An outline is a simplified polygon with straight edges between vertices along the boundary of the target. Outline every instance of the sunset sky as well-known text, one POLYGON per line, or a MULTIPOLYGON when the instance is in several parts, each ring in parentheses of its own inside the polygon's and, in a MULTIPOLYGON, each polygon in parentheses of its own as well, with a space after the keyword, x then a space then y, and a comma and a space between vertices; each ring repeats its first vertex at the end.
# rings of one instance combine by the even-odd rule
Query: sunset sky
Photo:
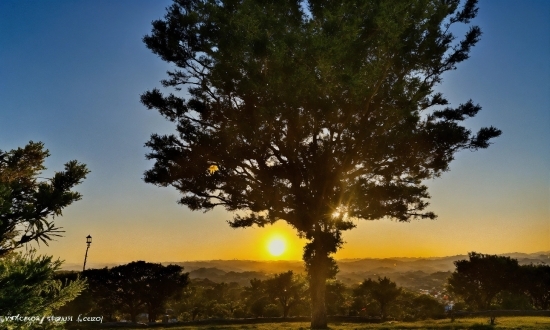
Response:
MULTIPOLYGON (((33 141, 43 141, 51 154, 44 177, 50 176, 66 162, 75 159, 88 165, 92 174, 76 189, 83 194, 83 199, 68 207, 55 222, 65 230, 65 236, 40 248, 39 253, 54 255, 71 263, 82 262, 86 247, 85 238, 89 233, 94 239, 88 255, 88 264, 108 262, 209 260, 214 259, 301 260, 303 243, 292 229, 281 222, 266 228, 231 229, 225 221, 233 217, 220 208, 208 213, 192 212, 176 203, 179 194, 172 188, 159 188, 142 181, 143 172, 153 165, 144 158, 148 151, 144 144, 152 133, 171 133, 174 127, 156 112, 147 110, 139 101, 140 94, 159 85, 169 67, 145 47, 140 39, 151 31, 151 21, 162 17, 170 1, 28 1, 4 0, 0 3, 0 149, 6 151, 33 141), (269 243, 276 238, 287 248, 278 256, 269 253, 269 243)), ((389 220, 359 222, 357 228, 344 234, 345 245, 335 258, 425 257, 464 254, 471 250, 483 253, 533 252, 550 250, 550 19, 550 1, 487 1, 480 1, 479 16, 473 22, 481 27, 484 36, 471 53, 471 58, 458 66, 458 70, 446 74, 439 88, 454 106, 471 99, 484 109, 466 125, 473 130, 492 125, 504 131, 487 150, 459 153, 447 172, 440 178, 427 182, 432 196, 430 209, 440 218, 402 223, 389 220)))

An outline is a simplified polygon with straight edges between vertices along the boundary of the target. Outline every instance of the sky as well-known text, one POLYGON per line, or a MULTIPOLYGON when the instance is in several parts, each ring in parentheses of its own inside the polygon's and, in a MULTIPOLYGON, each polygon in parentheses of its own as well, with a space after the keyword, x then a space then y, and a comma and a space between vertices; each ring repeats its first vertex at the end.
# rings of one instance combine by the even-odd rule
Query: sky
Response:
MULTIPOLYGON (((23 146, 30 141, 42 141, 51 154, 46 163, 45 178, 62 169, 64 162, 74 159, 86 164, 92 173, 76 190, 83 194, 83 199, 68 207, 54 222, 65 230, 64 236, 39 249, 40 253, 52 255, 72 264, 82 262, 86 248, 85 236, 94 237, 88 255, 88 264, 129 262, 134 260, 173 261, 225 259, 271 260, 300 260, 304 243, 290 227, 281 222, 266 228, 231 229, 226 222, 232 215, 219 208, 207 213, 191 211, 176 203, 179 194, 172 188, 161 188, 142 182, 143 172, 153 165, 144 156, 149 150, 143 146, 152 133, 170 133, 174 128, 156 112, 147 110, 139 101, 139 95, 152 88, 162 88, 160 82, 170 67, 145 47, 140 39, 151 31, 151 21, 162 18, 171 1, 159 0, 107 1, 52 1, 0 0, 0 149, 4 151, 23 146), (279 257, 268 253, 269 242, 276 238, 285 242, 286 249, 279 257)), ((457 155, 448 172, 426 183, 432 196, 430 209, 440 216, 435 220, 422 220, 403 223, 390 220, 361 221, 356 228, 344 234, 345 244, 335 258, 431 257, 464 254, 473 250, 481 253, 534 252, 550 250, 550 19, 550 1, 495 1, 481 0, 478 17, 472 22, 482 28, 483 36, 467 61, 460 64, 458 70, 446 73, 439 89, 454 106, 471 99, 484 109, 465 124, 473 130, 492 125, 504 131, 489 148, 475 152, 463 151, 457 155)))

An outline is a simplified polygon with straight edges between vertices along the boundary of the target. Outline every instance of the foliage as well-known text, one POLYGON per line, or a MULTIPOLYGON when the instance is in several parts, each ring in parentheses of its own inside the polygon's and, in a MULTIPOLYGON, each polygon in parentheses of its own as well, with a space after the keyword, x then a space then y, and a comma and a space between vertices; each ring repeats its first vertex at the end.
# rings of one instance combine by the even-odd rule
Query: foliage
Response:
MULTIPOLYGON (((273 275, 265 280, 255 279, 250 280, 250 285, 242 286, 236 282, 228 283, 217 283, 206 279, 194 279, 167 301, 166 307, 172 310, 179 320, 184 321, 215 319, 277 317, 286 316, 299 316, 308 315, 306 304, 308 297, 307 280, 289 271, 273 275)), ((441 296, 439 290, 433 290, 428 294, 420 294, 397 287, 396 283, 385 277, 377 280, 368 279, 355 287, 348 287, 342 283, 334 280, 328 281, 326 293, 327 310, 330 315, 364 316, 402 321, 414 321, 430 319, 441 319, 446 317, 444 303, 449 300, 447 293, 441 296)), ((129 311, 120 305, 120 298, 114 290, 108 289, 111 282, 109 278, 109 269, 88 270, 84 273, 90 284, 90 288, 81 296, 64 308, 75 306, 86 306, 88 312, 75 309, 63 309, 68 315, 73 314, 101 313, 112 320, 114 315, 120 315, 129 311), (94 300, 93 305, 86 302, 90 297, 94 300)), ((530 295, 525 291, 527 287, 524 282, 527 277, 522 277, 515 289, 502 290, 494 297, 492 307, 502 309, 515 309, 530 310, 536 307, 530 295)), ((529 265, 508 269, 515 272, 504 274, 500 272, 491 273, 494 281, 507 276, 527 276, 523 270, 545 270, 545 265, 529 265)), ((472 305, 465 305, 460 300, 454 299, 454 310, 473 310, 472 305)), ((544 277, 532 277, 531 288, 542 288, 544 277)), ((75 272, 64 276, 77 276, 75 272)), ((145 311, 142 304, 140 311, 145 311)))
POLYGON ((104 315, 107 320, 112 321, 116 321, 116 316, 120 314, 119 306, 121 302, 120 299, 116 293, 116 284, 113 280, 109 269, 105 267, 102 269, 86 269, 83 273, 83 277, 86 278, 89 283, 89 288, 84 294, 90 294, 94 302, 93 309, 88 312, 92 315, 97 314, 104 315))
POLYGON ((105 322, 111 322, 116 321, 116 316, 119 315, 116 298, 113 291, 109 288, 111 284, 109 276, 109 271, 106 267, 102 269, 87 269, 83 272, 61 272, 56 274, 56 278, 65 281, 70 281, 82 276, 87 282, 88 286, 86 290, 82 291, 78 297, 69 303, 58 309, 56 313, 60 315, 102 315, 105 322))
MULTIPOLYGON (((6 151, 0 150, 0 316, 24 315, 31 317, 42 317, 51 315, 53 311, 77 297, 87 284, 76 276, 72 281, 61 281, 56 278, 55 273, 60 269, 62 262, 58 260, 53 261, 51 256, 37 256, 34 248, 23 254, 14 251, 33 241, 48 245, 48 241, 62 232, 49 217, 61 216, 64 208, 81 198, 80 194, 71 190, 83 180, 89 172, 85 165, 74 160, 65 164, 65 171, 57 172, 49 179, 39 178, 40 173, 45 170, 44 161, 50 155, 41 142, 36 143, 31 141, 25 147, 6 151)), ((34 328, 37 324, 10 324, 7 328, 34 328)), ((44 329, 55 325, 42 323, 44 329)))
POLYGON ((369 302, 375 301, 379 309, 379 314, 382 319, 386 319, 388 310, 391 304, 393 304, 401 293, 402 289, 397 287, 396 283, 386 277, 382 278, 378 278, 378 282, 369 278, 363 281, 354 291, 354 297, 362 297, 367 304, 373 306, 369 302))
POLYGON ((81 183, 89 172, 84 164, 80 164, 75 160, 66 163, 64 171, 55 173, 51 179, 42 179, 38 177, 45 168, 44 161, 50 155, 41 142, 36 143, 31 141, 23 148, 19 148, 5 152, 0 149, 0 258, 30 242, 34 241, 48 245, 48 241, 62 232, 48 217, 61 216, 64 208, 81 199, 81 194, 70 189, 81 183))
POLYGON ((282 315, 280 306, 274 303, 269 303, 264 307, 263 312, 264 317, 281 317, 282 315))
POLYGON ((143 93, 141 100, 150 109, 156 109, 176 125, 177 135, 152 135, 147 145, 152 150, 147 157, 156 161, 153 168, 145 173, 145 181, 161 186, 172 185, 182 193, 180 203, 194 210, 208 210, 221 205, 229 211, 242 210, 229 222, 232 227, 264 226, 282 219, 295 228, 299 235, 309 240, 303 252, 309 276, 313 327, 326 327, 325 283, 337 270, 331 255, 343 245, 342 232, 355 227, 354 219, 374 220, 389 217, 403 222, 415 218, 436 218, 435 214, 425 211, 429 195, 423 181, 437 176, 447 170, 456 152, 463 149, 474 150, 488 147, 490 139, 502 133, 496 128, 483 128, 475 135, 459 123, 477 114, 482 108, 471 101, 452 108, 441 94, 434 92, 434 87, 441 82, 441 75, 469 57, 469 52, 482 34, 477 26, 470 27, 464 38, 456 43, 450 27, 458 23, 468 24, 477 14, 476 0, 468 0, 459 11, 459 0, 343 1, 175 0, 163 20, 154 21, 152 33, 144 38, 147 47, 175 67, 162 82, 163 86, 175 88, 176 94, 164 95, 157 89, 143 93), (185 101, 177 91, 188 86, 189 99, 185 101))
POLYGON ((107 321, 115 321, 117 316, 130 315, 131 322, 136 322, 138 314, 142 312, 148 313, 150 322, 155 322, 165 311, 166 303, 171 299, 181 299, 182 290, 188 284, 188 274, 183 272, 182 266, 172 265, 164 266, 160 264, 137 261, 131 263, 110 268, 84 270, 82 276, 89 282, 89 287, 80 298, 64 307, 60 311, 77 314, 103 315, 107 321))
POLYGON ((525 265, 521 266, 521 275, 522 291, 527 294, 532 304, 536 309, 547 310, 550 308, 550 265, 542 264, 538 265, 534 265, 525 265))
MULTIPOLYGON (((330 329, 335 330, 356 330, 379 329, 445 329, 449 330, 468 329, 491 329, 495 330, 528 329, 548 329, 550 326, 550 319, 547 317, 505 317, 499 318, 496 326, 489 326, 486 317, 478 317, 474 318, 469 318, 457 319, 452 323, 450 319, 434 320, 428 320, 413 322, 387 322, 382 324, 376 323, 367 324, 347 323, 338 323, 330 324, 330 329)), ((161 330, 259 330, 304 330, 309 329, 309 324, 304 322, 282 322, 278 323, 243 324, 233 325, 212 325, 190 326, 171 326, 157 329, 161 330)), ((105 330, 113 330, 121 328, 113 328, 105 327, 105 330)), ((143 328, 130 328, 127 330, 135 330, 143 328)))
POLYGON ((170 308, 174 310, 176 314, 181 319, 185 321, 192 321, 198 319, 202 316, 206 316, 208 312, 208 308, 209 302, 208 297, 211 295, 205 292, 210 290, 217 284, 208 280, 200 280, 196 279, 191 281, 183 290, 180 298, 169 301, 170 308))
POLYGON ((276 274, 271 278, 266 281, 266 292, 271 299, 279 303, 283 312, 283 317, 288 317, 291 310, 307 301, 307 284, 303 279, 296 276, 292 271, 289 271, 284 273, 276 274))
POLYGON ((307 293, 307 283, 305 279, 290 272, 275 274, 266 280, 252 279, 249 286, 242 286, 235 282, 229 283, 215 283, 207 279, 193 279, 188 286, 183 289, 181 297, 172 299, 167 305, 179 315, 180 319, 189 321, 193 320, 213 318, 222 319, 235 318, 279 316, 288 316, 307 315, 307 293))
POLYGON ((327 312, 328 315, 349 315, 349 308, 351 304, 351 293, 348 289, 342 282, 335 280, 327 280, 326 295, 326 299, 325 297, 327 312))
POLYGON ((259 317, 263 316, 265 307, 268 303, 268 299, 264 288, 265 286, 263 281, 259 279, 251 279, 250 282, 250 286, 245 287, 242 294, 246 307, 254 317, 259 317))
POLYGON ((230 318, 234 316, 234 312, 242 306, 239 300, 242 292, 240 286, 236 283, 227 283, 223 282, 221 283, 214 283, 210 286, 206 287, 203 292, 203 297, 206 302, 206 315, 208 315, 217 318, 230 318))
MULTIPOLYGON (((53 311, 75 298, 86 286, 86 281, 77 278, 73 281, 65 283, 55 278, 55 273, 60 269, 62 262, 58 260, 53 261, 51 256, 37 256, 34 250, 26 254, 12 253, 0 259, 0 316, 22 315, 31 317, 52 315, 53 311)), ((14 327, 33 328, 32 324, 27 325, 14 323, 14 327)))
POLYGON ((406 321, 412 321, 417 320, 422 318, 418 316, 417 308, 420 306, 417 306, 415 300, 419 295, 413 292, 404 289, 401 293, 396 299, 394 304, 389 308, 388 314, 394 318, 399 320, 406 321))
POLYGON ((130 314, 132 322, 136 322, 137 314, 144 308, 149 315, 149 322, 155 322, 162 311, 166 302, 171 296, 176 295, 188 284, 188 274, 183 272, 183 267, 176 265, 172 265, 164 266, 160 264, 150 263, 143 261, 130 262, 131 263, 114 267, 109 269, 107 285, 115 301, 122 310, 130 314))
POLYGON ((443 304, 433 297, 425 294, 419 294, 421 295, 416 295, 411 299, 410 303, 412 318, 415 320, 436 319, 440 319, 445 317, 445 308, 443 304))
POLYGON ((469 260, 463 260, 455 261, 456 270, 452 274, 448 281, 448 291, 453 294, 462 299, 473 308, 479 310, 486 310, 490 308, 498 294, 507 291, 518 291, 519 269, 518 261, 509 257, 493 255, 488 255, 471 252, 469 255, 469 260))
MULTIPOLYGON (((533 309, 533 304, 528 295, 522 292, 501 291, 495 298, 495 308, 502 310, 522 310, 524 311, 533 309)), ((524 285, 526 283, 520 283, 520 285, 524 285)))
POLYGON ((116 321, 117 317, 121 315, 119 308, 120 302, 113 289, 112 279, 108 267, 101 269, 87 269, 83 272, 59 272, 55 277, 63 281, 69 281, 81 276, 87 281, 88 287, 75 299, 69 303, 58 309, 56 313, 60 315, 103 315, 105 322, 111 322, 116 321))
POLYGON ((147 268, 147 273, 142 273, 140 281, 143 281, 145 286, 144 299, 146 310, 149 316, 149 322, 155 322, 158 318, 158 316, 164 314, 165 310, 164 309, 166 301, 170 298, 175 296, 179 296, 182 288, 188 284, 188 273, 183 273, 183 267, 176 265, 171 265, 163 266, 160 264, 150 264, 143 262, 139 267, 147 268))

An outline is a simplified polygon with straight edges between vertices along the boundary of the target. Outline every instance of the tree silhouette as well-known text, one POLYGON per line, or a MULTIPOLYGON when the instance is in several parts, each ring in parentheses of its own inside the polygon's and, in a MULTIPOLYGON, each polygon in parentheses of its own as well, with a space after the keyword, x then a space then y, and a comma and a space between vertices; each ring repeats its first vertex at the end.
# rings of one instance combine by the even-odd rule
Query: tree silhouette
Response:
POLYGON ((88 288, 72 303, 64 309, 58 312, 64 312, 68 315, 73 314, 87 314, 91 315, 98 314, 103 315, 106 321, 116 321, 116 314, 122 304, 122 298, 117 292, 117 285, 109 269, 106 267, 101 269, 87 269, 81 273, 83 278, 85 278, 88 284, 88 288), (88 299, 89 303, 84 302, 88 299), (76 310, 71 311, 71 308, 76 310))
POLYGON ((246 308, 250 311, 253 316, 258 317, 262 317, 265 307, 269 302, 268 297, 266 293, 265 282, 259 279, 254 278, 250 280, 250 286, 246 286, 243 291, 242 296, 244 300, 246 308))
POLYGON ((382 319, 386 319, 389 306, 396 301, 402 290, 397 287, 396 283, 385 277, 383 278, 378 278, 378 281, 374 281, 370 278, 363 281, 355 290, 354 295, 357 296, 365 296, 369 299, 373 300, 377 302, 380 309, 380 315, 382 319))
POLYGON ((188 274, 183 272, 182 266, 172 265, 164 266, 160 264, 150 263, 143 261, 130 262, 131 263, 114 267, 109 270, 108 278, 110 290, 114 300, 121 306, 123 311, 129 313, 131 317, 131 321, 135 323, 139 312, 144 309, 149 313, 149 322, 155 322, 158 316, 163 310, 165 302, 173 296, 181 293, 182 289, 188 284, 188 274))
POLYGON ((44 179, 37 177, 45 169, 44 162, 49 155, 49 151, 45 149, 43 143, 30 141, 24 148, 19 148, 5 152, 0 149, 0 258, 30 242, 35 241, 48 245, 48 241, 62 232, 49 218, 62 215, 62 210, 74 202, 81 199, 81 194, 70 190, 81 182, 89 172, 84 164, 80 164, 75 160, 65 163, 65 170, 61 172, 56 172, 52 178, 44 179))
POLYGON ((529 297, 533 306, 538 309, 547 310, 550 308, 550 265, 544 264, 535 265, 531 264, 521 266, 521 288, 529 297))
POLYGON ((176 0, 162 20, 154 21, 152 33, 143 39, 147 47, 174 66, 162 84, 175 89, 175 93, 165 94, 156 89, 144 93, 140 99, 150 109, 155 109, 176 125, 177 135, 152 135, 147 145, 151 150, 147 157, 156 161, 153 168, 145 172, 144 181, 161 186, 174 186, 183 195, 179 202, 193 210, 208 210, 221 205, 228 211, 239 211, 229 223, 233 227, 266 226, 282 219, 296 229, 299 236, 307 239, 303 257, 307 268, 312 306, 312 328, 326 328, 325 288, 327 279, 335 275, 337 269, 332 256, 342 245, 342 232, 355 227, 354 220, 392 218, 402 221, 418 218, 435 219, 435 214, 425 211, 429 194, 421 181, 436 177, 447 170, 455 152, 488 147, 490 139, 501 134, 495 127, 482 128, 475 135, 459 123, 477 114, 481 108, 470 100, 454 108, 448 106, 448 101, 433 88, 441 82, 441 75, 469 57, 470 50, 482 33, 476 25, 470 28, 463 39, 456 43, 450 27, 458 23, 468 24, 477 14, 476 0, 469 0, 459 10, 459 1, 402 0, 387 2, 347 0, 272 1, 249 0, 239 1, 176 0), (188 86, 188 98, 179 90, 188 86))
POLYGON ((61 232, 60 228, 56 227, 50 217, 61 216, 64 208, 81 198, 80 194, 70 190, 83 180, 89 172, 84 164, 80 164, 76 161, 71 161, 65 164, 65 171, 56 172, 51 179, 39 178, 40 173, 45 170, 44 163, 49 154, 42 143, 30 142, 24 147, 11 150, 7 152, 0 150, 0 315, 6 316, 21 314, 29 317, 33 315, 49 316, 58 308, 77 297, 86 285, 85 281, 77 278, 63 283, 54 276, 61 268, 62 262, 47 256, 36 256, 36 249, 28 249, 25 254, 14 252, 28 243, 35 241, 48 245, 48 241, 61 232))
POLYGON ((347 287, 341 282, 336 280, 327 281, 325 298, 326 302, 327 314, 330 315, 349 315, 349 308, 348 304, 350 303, 349 298, 347 287))
POLYGON ((271 278, 266 281, 266 288, 267 294, 281 305, 283 312, 283 317, 288 317, 291 309, 304 301, 306 295, 307 285, 301 279, 296 277, 292 270, 284 273, 276 274, 271 278))
POLYGON ((203 294, 204 288, 200 280, 195 280, 190 281, 188 285, 182 290, 181 296, 177 299, 172 299, 169 303, 169 308, 173 309, 178 317, 187 320, 194 320, 201 315, 204 311, 206 303, 205 298, 203 294))
POLYGON ((448 280, 448 291, 460 297, 471 306, 479 310, 485 310, 490 308, 494 299, 500 292, 517 290, 519 277, 519 269, 518 261, 509 257, 493 255, 480 254, 472 251, 469 255, 469 260, 460 260, 454 262, 456 269, 448 280))
POLYGON ((183 267, 176 265, 170 265, 164 266, 160 264, 149 264, 148 273, 145 280, 145 284, 146 290, 144 299, 147 312, 149 316, 149 322, 155 322, 158 318, 158 316, 165 313, 164 306, 167 300, 171 298, 176 298, 180 296, 183 288, 188 284, 188 274, 183 272, 183 267))

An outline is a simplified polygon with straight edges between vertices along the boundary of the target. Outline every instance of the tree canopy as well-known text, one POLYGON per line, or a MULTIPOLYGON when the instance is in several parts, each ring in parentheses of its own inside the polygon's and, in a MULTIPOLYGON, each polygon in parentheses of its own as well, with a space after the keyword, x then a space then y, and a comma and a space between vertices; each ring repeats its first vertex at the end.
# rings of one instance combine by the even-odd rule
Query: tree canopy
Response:
POLYGON ((534 265, 534 264, 521 266, 521 276, 522 290, 529 296, 532 303, 535 308, 543 310, 548 310, 550 307, 550 265, 544 264, 534 265))
MULTIPOLYGON (((34 241, 47 243, 54 236, 59 236, 60 228, 56 227, 50 217, 61 216, 64 208, 81 198, 80 194, 70 190, 83 180, 89 172, 85 165, 72 160, 65 165, 65 171, 55 173, 51 180, 38 177, 45 168, 44 162, 49 153, 40 142, 36 143, 31 141, 24 147, 5 152, 0 149, 0 315, 5 316, 15 315, 38 316, 49 316, 56 310, 79 295, 86 286, 86 281, 77 278, 65 283, 56 278, 56 273, 60 270, 62 261, 46 256, 37 256, 34 248, 24 254, 16 251, 27 243, 34 241)), ((33 324, 16 324, 5 325, 9 328, 34 328, 33 324)))
POLYGON ((331 255, 343 244, 341 232, 355 227, 355 220, 435 218, 435 214, 426 210, 429 196, 424 180, 436 177, 447 171, 456 151, 486 148, 501 132, 494 127, 482 128, 474 134, 460 123, 477 114, 482 108, 471 100, 454 107, 433 88, 442 82, 442 75, 466 59, 481 35, 480 27, 471 26, 459 42, 452 33, 452 25, 469 23, 477 14, 476 0, 467 0, 462 7, 459 0, 341 1, 311 0, 307 1, 235 0, 175 0, 164 18, 153 22, 153 33, 143 38, 147 47, 174 66, 162 84, 176 91, 166 94, 156 88, 143 94, 141 100, 150 109, 155 109, 176 125, 177 135, 152 135, 147 145, 151 150, 147 157, 156 163, 145 174, 144 181, 162 186, 172 185, 183 194, 179 202, 193 210, 209 210, 219 205, 236 214, 229 222, 232 227, 264 226, 283 219, 309 241, 303 252, 310 282, 312 307, 312 328, 326 328, 325 281, 336 273, 336 267, 331 255), (180 92, 186 86, 188 93, 180 92))
POLYGON ((168 299, 181 293, 182 289, 188 284, 188 274, 183 272, 183 267, 176 265, 164 265, 142 261, 131 262, 131 263, 114 267, 107 271, 90 273, 91 277, 96 274, 106 278, 106 286, 102 288, 110 291, 105 295, 110 297, 120 308, 131 315, 132 322, 136 322, 136 317, 141 310, 145 309, 149 315, 149 320, 154 323, 159 315, 163 312, 164 305, 168 299))
POLYGON ((25 244, 34 241, 41 242, 47 245, 52 236, 59 236, 60 228, 56 227, 51 217, 61 216, 64 208, 81 199, 81 194, 70 189, 81 183, 89 172, 84 164, 79 163, 75 160, 66 163, 64 171, 56 172, 52 178, 44 179, 38 177, 45 168, 44 161, 49 155, 49 151, 45 149, 43 143, 30 141, 25 147, 4 152, 0 149, 0 257, 21 247, 25 244))
POLYGON ((485 310, 490 309, 496 295, 504 291, 516 291, 521 286, 519 273, 520 268, 517 260, 509 257, 493 255, 480 254, 472 251, 469 255, 469 260, 463 260, 455 261, 456 269, 448 280, 448 288, 449 292, 463 299, 466 303, 479 310, 485 310))
POLYGON ((360 297, 362 296, 374 301, 378 304, 380 315, 382 319, 386 319, 389 306, 396 300, 401 293, 402 289, 397 287, 397 284, 386 277, 382 278, 378 278, 378 282, 369 278, 363 281, 354 291, 354 295, 360 297))
POLYGON ((283 313, 283 317, 288 317, 291 310, 297 305, 303 303, 305 294, 307 287, 304 281, 295 275, 292 271, 289 271, 284 273, 276 274, 271 278, 266 281, 266 288, 267 294, 281 305, 283 313))

